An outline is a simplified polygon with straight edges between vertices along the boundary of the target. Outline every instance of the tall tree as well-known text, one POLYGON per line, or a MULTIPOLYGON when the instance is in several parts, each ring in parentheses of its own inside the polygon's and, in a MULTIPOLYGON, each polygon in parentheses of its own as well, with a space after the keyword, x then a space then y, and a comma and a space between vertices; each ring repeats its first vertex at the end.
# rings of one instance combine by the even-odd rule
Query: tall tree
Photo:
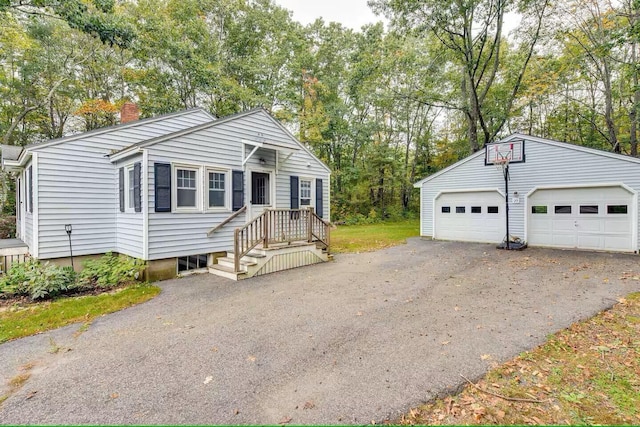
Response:
POLYGON ((386 14, 398 31, 407 28, 419 34, 432 34, 440 41, 441 47, 449 57, 451 64, 459 70, 459 83, 442 97, 435 96, 422 100, 432 105, 462 112, 467 120, 469 145, 472 152, 478 151, 483 145, 491 142, 502 129, 511 111, 512 105, 518 94, 523 77, 540 36, 548 0, 535 0, 520 2, 505 0, 437 0, 410 0, 406 1, 390 0, 370 0, 369 4, 376 10, 386 14), (517 67, 513 67, 514 75, 501 74, 501 64, 506 46, 503 39, 504 15, 516 10, 528 16, 527 28, 522 27, 520 49, 521 53, 517 67), (503 91, 504 95, 498 105, 502 108, 487 110, 488 100, 499 81, 503 81, 509 77, 509 90, 503 91), (488 123, 492 115, 496 115, 492 123, 488 123))

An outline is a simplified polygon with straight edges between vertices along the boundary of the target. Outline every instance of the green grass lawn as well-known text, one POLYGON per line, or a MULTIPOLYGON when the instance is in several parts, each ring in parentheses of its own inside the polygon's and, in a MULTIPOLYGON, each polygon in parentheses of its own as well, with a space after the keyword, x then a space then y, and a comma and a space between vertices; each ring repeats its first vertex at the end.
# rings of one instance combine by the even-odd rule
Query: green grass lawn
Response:
POLYGON ((77 322, 89 322, 93 319, 102 315, 114 312, 146 301, 159 294, 161 288, 148 284, 139 284, 96 295, 72 297, 64 297, 51 301, 12 306, 0 312, 0 343, 19 338, 39 333, 77 322))
POLYGON ((331 231, 331 248, 332 252, 337 253, 360 252, 373 251, 405 243, 407 238, 419 236, 419 219, 413 219, 397 222, 383 222, 374 224, 360 225, 342 225, 331 231))

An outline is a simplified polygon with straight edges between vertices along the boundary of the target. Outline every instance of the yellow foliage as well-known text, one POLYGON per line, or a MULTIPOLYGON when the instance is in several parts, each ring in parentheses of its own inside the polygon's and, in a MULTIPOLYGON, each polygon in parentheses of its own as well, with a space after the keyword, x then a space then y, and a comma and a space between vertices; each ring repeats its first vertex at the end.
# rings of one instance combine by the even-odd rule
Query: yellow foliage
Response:
POLYGON ((76 112, 77 114, 82 115, 107 114, 118 112, 118 108, 111 102, 98 99, 92 99, 86 101, 80 106, 76 112))

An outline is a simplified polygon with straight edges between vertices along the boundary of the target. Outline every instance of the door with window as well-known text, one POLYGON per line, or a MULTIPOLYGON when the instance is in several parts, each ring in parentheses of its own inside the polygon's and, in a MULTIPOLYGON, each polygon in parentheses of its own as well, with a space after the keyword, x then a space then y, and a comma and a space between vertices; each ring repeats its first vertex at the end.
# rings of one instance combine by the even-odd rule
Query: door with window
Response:
POLYGON ((250 176, 250 191, 249 189, 250 199, 251 217, 254 218, 262 214, 265 209, 274 207, 274 201, 275 195, 273 189, 273 181, 271 172, 261 171, 251 171, 250 176))

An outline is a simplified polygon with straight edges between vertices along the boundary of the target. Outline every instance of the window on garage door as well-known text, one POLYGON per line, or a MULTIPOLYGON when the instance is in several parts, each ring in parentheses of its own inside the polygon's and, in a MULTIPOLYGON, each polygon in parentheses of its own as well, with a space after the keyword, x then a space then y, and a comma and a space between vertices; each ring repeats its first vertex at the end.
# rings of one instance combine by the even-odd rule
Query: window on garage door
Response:
POLYGON ((599 209, 598 205, 580 205, 580 214, 598 214, 599 210, 599 209))
POLYGON ((480 206, 472 206, 471 209, 471 213, 482 213, 482 210, 480 206))
POLYGON ((450 213, 451 211, 451 210, 450 206, 444 206, 441 208, 441 212, 444 213, 450 213))
POLYGON ((607 213, 610 214, 627 214, 627 209, 628 211, 627 205, 608 205, 607 208, 607 213))
POLYGON ((548 207, 546 206, 532 206, 532 214, 547 214, 548 211, 548 207))
POLYGON ((555 215, 556 214, 571 214, 572 211, 571 206, 572 205, 556 205, 554 208, 555 215))
POLYGON ((465 207, 463 206, 460 206, 456 207, 456 213, 465 213, 465 207))
POLYGON ((498 214, 499 212, 499 207, 497 206, 488 206, 487 209, 487 213, 492 214, 498 214))

